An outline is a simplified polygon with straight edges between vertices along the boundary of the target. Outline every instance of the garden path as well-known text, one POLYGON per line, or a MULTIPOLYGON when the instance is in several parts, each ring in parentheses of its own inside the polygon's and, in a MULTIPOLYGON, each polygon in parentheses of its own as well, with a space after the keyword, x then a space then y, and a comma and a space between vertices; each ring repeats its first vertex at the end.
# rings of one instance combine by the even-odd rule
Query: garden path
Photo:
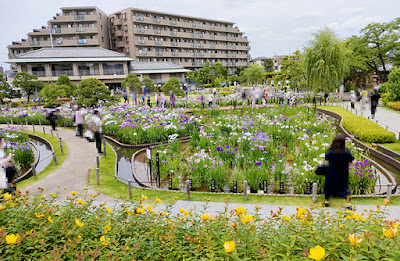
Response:
MULTIPOLYGON (((72 191, 76 191, 79 193, 83 193, 88 186, 88 169, 93 168, 96 164, 96 159, 97 151, 95 147, 95 143, 89 143, 86 139, 80 138, 75 136, 75 131, 61 128, 57 128, 53 135, 58 135, 65 143, 68 149, 68 154, 67 158, 59 168, 50 174, 25 188, 30 190, 31 193, 35 194, 39 191, 38 187, 43 188, 43 194, 48 195, 51 193, 59 192, 59 200, 65 199, 72 191)), ((96 200, 113 202, 117 200, 101 193, 96 200)), ((91 188, 88 188, 87 193, 96 194, 99 193, 91 188)), ((43 130, 43 126, 36 126, 36 131, 43 130)), ((50 133, 50 129, 48 125, 45 128, 46 133, 50 133)), ((28 130, 32 130, 32 126, 28 126, 28 130)))

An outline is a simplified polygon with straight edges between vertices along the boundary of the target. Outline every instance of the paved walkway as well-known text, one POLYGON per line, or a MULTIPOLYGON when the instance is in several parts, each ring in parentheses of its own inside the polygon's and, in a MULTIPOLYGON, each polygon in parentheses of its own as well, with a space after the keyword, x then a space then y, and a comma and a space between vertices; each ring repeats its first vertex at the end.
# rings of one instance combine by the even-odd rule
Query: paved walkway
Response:
MULTIPOLYGON (((88 169, 92 169, 96 164, 96 159, 97 151, 95 147, 95 143, 90 143, 85 139, 76 137, 74 131, 66 129, 58 128, 54 135, 58 134, 65 143, 68 149, 68 157, 60 167, 50 174, 25 188, 30 190, 32 194, 38 193, 38 187, 43 188, 43 194, 48 195, 59 191, 59 199, 64 199, 68 196, 70 196, 70 192, 75 191, 79 193, 84 193, 84 189, 88 187, 88 169)), ((103 201, 113 202, 117 200, 101 193, 96 200, 103 201)), ((90 188, 89 188, 87 193, 96 194, 98 192, 90 188)), ((43 131, 43 126, 35 126, 36 131, 43 131)), ((51 129, 49 126, 45 126, 46 133, 49 134, 51 129)), ((32 131, 32 125, 27 128, 32 131)))
MULTIPOLYGON (((400 114, 382 107, 377 107, 377 109, 374 120, 371 116, 370 103, 366 103, 366 108, 363 110, 361 110, 361 104, 360 102, 356 102, 355 106, 355 110, 351 110, 355 114, 357 110, 357 115, 362 115, 367 118, 376 122, 383 127, 396 134, 396 138, 400 139, 399 134, 400 136, 400 114)), ((350 110, 351 107, 350 102, 345 102, 341 104, 340 105, 346 109, 350 110)), ((336 103, 333 104, 336 105, 336 103)))

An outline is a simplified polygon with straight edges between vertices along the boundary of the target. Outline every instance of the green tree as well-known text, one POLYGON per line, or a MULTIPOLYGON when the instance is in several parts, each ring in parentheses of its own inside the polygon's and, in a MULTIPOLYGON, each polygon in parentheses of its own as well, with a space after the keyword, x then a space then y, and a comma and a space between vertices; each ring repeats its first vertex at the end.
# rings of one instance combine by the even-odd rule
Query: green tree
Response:
POLYGON ((72 96, 77 88, 77 86, 71 82, 68 76, 66 75, 60 75, 56 82, 56 85, 59 86, 58 89, 63 89, 65 92, 65 96, 61 96, 64 97, 68 97, 72 96))
POLYGON ((99 80, 95 78, 88 78, 81 81, 78 88, 75 93, 77 97, 79 102, 86 106, 93 106, 97 105, 101 103, 115 103, 117 100, 117 98, 111 96, 111 92, 108 89, 106 85, 99 80))
POLYGON ((243 66, 238 66, 235 71, 235 75, 239 76, 242 71, 246 70, 247 69, 243 66))
POLYGON ((3 103, 3 99, 6 98, 8 98, 12 97, 6 92, 9 92, 11 90, 10 87, 3 74, 0 73, 0 102, 3 103))
POLYGON ((41 90, 40 95, 46 99, 49 100, 57 99, 59 97, 65 97, 67 96, 66 92, 65 85, 62 85, 53 84, 49 85, 45 85, 43 89, 41 90))
POLYGON ((349 44, 352 48, 354 56, 361 58, 363 63, 371 70, 375 72, 381 82, 386 82, 389 71, 387 67, 388 64, 393 62, 392 59, 393 54, 397 53, 400 48, 400 44, 399 40, 400 34, 400 18, 399 18, 387 23, 372 23, 361 30, 359 36, 353 36, 348 39, 349 44))
POLYGON ((139 77, 132 73, 130 73, 124 80, 122 83, 122 87, 131 91, 135 91, 136 93, 140 93, 142 89, 142 84, 140 81, 139 77))
POLYGON ((157 90, 157 88, 154 82, 154 81, 147 77, 143 79, 143 84, 149 92, 156 92, 157 90))
POLYGON ((303 88, 305 85, 304 64, 302 59, 300 51, 295 51, 292 55, 284 57, 282 61, 281 74, 284 75, 284 79, 289 80, 291 88, 303 88))
POLYGON ((272 72, 274 72, 274 64, 272 59, 268 58, 264 60, 263 66, 265 71, 269 73, 272 72))
POLYGON ((212 73, 216 76, 214 77, 223 78, 221 79, 225 80, 228 74, 228 70, 220 62, 216 62, 211 68, 212 69, 212 73))
POLYGON ((383 83, 382 87, 387 90, 385 91, 389 94, 388 95, 387 101, 400 101, 400 67, 395 67, 395 68, 391 70, 389 75, 388 76, 388 80, 384 85, 383 83))
POLYGON ((181 87, 181 85, 179 81, 176 77, 171 77, 161 88, 163 92, 167 93, 168 95, 171 90, 175 95, 180 97, 185 96, 185 93, 181 87))
POLYGON ((252 64, 247 70, 247 82, 250 83, 258 83, 263 82, 265 74, 264 68, 261 66, 257 64, 252 64))
POLYGON ((198 82, 200 82, 208 84, 210 81, 211 73, 211 69, 210 65, 208 61, 207 60, 204 64, 203 68, 199 69, 198 73, 197 74, 198 82))
POLYGON ((16 87, 20 88, 24 91, 26 92, 28 101, 30 100, 30 95, 36 92, 41 90, 43 87, 43 82, 36 80, 39 78, 35 75, 34 75, 24 72, 20 72, 15 75, 13 82, 13 86, 16 87))
POLYGON ((341 82, 347 71, 349 66, 348 63, 348 58, 350 53, 348 49, 341 40, 337 37, 335 33, 326 27, 314 34, 314 39, 310 41, 305 49, 305 75, 307 80, 308 86, 315 90, 323 90, 328 91, 332 90, 335 85, 341 82))

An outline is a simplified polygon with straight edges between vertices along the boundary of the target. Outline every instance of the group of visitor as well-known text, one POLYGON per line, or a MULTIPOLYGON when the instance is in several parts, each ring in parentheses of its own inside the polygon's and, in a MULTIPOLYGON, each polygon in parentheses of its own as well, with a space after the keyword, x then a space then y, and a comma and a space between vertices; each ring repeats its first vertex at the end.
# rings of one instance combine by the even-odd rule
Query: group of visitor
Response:
POLYGON ((18 172, 17 168, 16 168, 13 160, 13 156, 11 153, 7 155, 6 154, 4 148, 5 150, 5 142, 3 137, 0 137, 0 187, 3 191, 3 193, 11 193, 16 190, 16 187, 15 182, 18 177, 18 172))

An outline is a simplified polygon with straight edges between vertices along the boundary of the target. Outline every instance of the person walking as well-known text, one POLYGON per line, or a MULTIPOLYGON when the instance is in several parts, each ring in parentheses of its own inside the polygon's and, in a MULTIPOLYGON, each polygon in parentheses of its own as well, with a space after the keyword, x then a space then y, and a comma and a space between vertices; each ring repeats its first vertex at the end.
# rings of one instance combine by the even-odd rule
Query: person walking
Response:
POLYGON ((133 91, 131 93, 131 101, 133 105, 137 105, 137 102, 136 93, 137 92, 133 91))
POLYGON ((126 89, 123 94, 124 102, 124 103, 128 103, 128 95, 126 89))
POLYGON ((372 119, 374 119, 376 111, 377 106, 380 98, 380 95, 378 89, 375 89, 371 94, 371 98, 370 96, 371 102, 371 113, 372 119))
POLYGON ((325 160, 328 161, 328 165, 325 178, 325 185, 324 189, 325 195, 325 207, 329 207, 329 198, 333 196, 334 197, 341 197, 347 199, 350 194, 348 186, 349 176, 349 164, 353 162, 354 158, 350 151, 346 148, 345 143, 345 138, 343 134, 339 133, 334 139, 331 146, 328 150, 325 155, 325 160))
POLYGON ((357 100, 356 94, 354 90, 351 90, 351 94, 350 98, 351 102, 351 108, 354 109, 355 109, 355 103, 357 100))
POLYGON ((82 115, 82 111, 81 105, 78 105, 77 109, 75 111, 75 117, 76 131, 76 136, 79 137, 83 137, 83 127, 84 121, 82 115))
POLYGON ((100 118, 100 115, 98 110, 94 110, 93 115, 91 120, 93 121, 93 126, 92 130, 94 133, 95 140, 98 153, 101 154, 103 153, 101 149, 102 141, 102 131, 103 119, 100 118))
POLYGON ((60 109, 58 108, 54 110, 52 110, 50 111, 48 117, 49 120, 52 127, 52 130, 56 131, 56 121, 59 116, 60 113, 60 109))

